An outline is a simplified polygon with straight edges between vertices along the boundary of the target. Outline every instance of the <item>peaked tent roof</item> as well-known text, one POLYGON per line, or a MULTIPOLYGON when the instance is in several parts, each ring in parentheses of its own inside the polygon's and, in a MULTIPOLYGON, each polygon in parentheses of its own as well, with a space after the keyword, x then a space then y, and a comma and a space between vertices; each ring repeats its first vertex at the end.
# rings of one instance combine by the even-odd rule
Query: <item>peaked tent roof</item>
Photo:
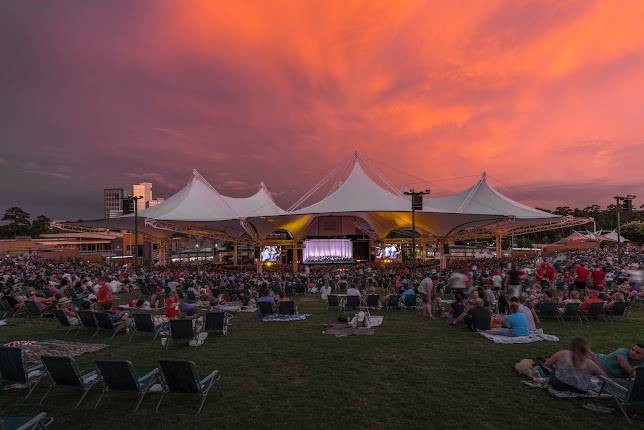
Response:
POLYGON ((618 236, 617 232, 615 231, 611 231, 611 232, 600 235, 598 235, 597 240, 600 241, 609 241, 618 242, 618 237, 621 242, 628 242, 629 240, 625 238, 621 235, 618 236))
POLYGON ((197 170, 193 170, 193 174, 191 179, 185 187, 158 205, 144 210, 138 215, 142 217, 161 220, 184 221, 213 221, 237 219, 241 217, 222 195, 217 192, 198 172, 197 170))
POLYGON ((254 195, 244 198, 238 198, 226 196, 222 196, 229 206, 243 218, 250 217, 273 216, 286 214, 286 212, 275 203, 264 183, 262 182, 259 189, 254 195))
POLYGON ((410 207, 409 201, 382 188, 367 175, 361 166, 357 156, 353 162, 352 170, 344 182, 334 191, 318 202, 307 207, 294 211, 293 214, 311 214, 353 212, 401 211, 408 211, 410 207))
POLYGON ((518 218, 528 219, 545 218, 554 218, 559 216, 524 205, 505 196, 492 187, 487 181, 487 174, 483 172, 478 182, 470 188, 460 193, 454 195, 443 197, 428 197, 424 199, 425 211, 433 211, 435 207, 447 212, 462 214, 480 214, 510 216, 518 218))

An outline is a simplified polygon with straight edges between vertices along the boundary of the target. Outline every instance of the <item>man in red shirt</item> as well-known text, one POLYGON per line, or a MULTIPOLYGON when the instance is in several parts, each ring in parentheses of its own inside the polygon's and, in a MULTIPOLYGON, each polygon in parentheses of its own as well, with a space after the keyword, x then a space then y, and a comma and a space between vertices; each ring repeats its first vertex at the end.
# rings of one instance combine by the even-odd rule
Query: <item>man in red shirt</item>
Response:
POLYGON ((604 303, 604 301, 598 297, 598 295, 597 291, 591 290, 588 297, 581 303, 579 310, 583 313, 587 313, 591 305, 595 303, 604 303))
POLYGON ((166 317, 170 319, 175 318, 177 317, 178 311, 177 313, 178 302, 176 294, 174 291, 170 291, 167 298, 165 303, 166 307, 166 317))
POLYGON ((604 284, 605 280, 605 273, 602 268, 598 265, 596 265, 596 266, 592 272, 591 275, 593 283, 594 289, 599 290, 603 289, 604 284))
POLYGON ((102 277, 99 281, 99 288, 97 294, 97 303, 102 304, 106 302, 111 301, 111 290, 107 284, 106 279, 102 277))
POLYGON ((589 270, 585 267, 583 263, 581 263, 576 265, 575 271, 576 279, 576 289, 581 290, 585 290, 586 288, 589 276, 589 270))

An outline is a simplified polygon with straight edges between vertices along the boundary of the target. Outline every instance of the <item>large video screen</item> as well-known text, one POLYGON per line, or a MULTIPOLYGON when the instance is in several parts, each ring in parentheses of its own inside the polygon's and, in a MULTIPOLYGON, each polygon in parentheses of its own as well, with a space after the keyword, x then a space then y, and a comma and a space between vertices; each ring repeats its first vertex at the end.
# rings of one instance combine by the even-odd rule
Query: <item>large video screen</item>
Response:
POLYGON ((351 239, 312 239, 304 241, 303 262, 308 264, 335 263, 349 262, 353 260, 353 245, 351 239))
POLYGON ((280 261, 281 255, 281 247, 277 246, 264 246, 260 253, 260 260, 263 262, 276 262, 280 261))
POLYGON ((396 259, 400 258, 401 254, 401 250, 400 245, 394 244, 383 244, 376 247, 375 258, 378 259, 396 259))

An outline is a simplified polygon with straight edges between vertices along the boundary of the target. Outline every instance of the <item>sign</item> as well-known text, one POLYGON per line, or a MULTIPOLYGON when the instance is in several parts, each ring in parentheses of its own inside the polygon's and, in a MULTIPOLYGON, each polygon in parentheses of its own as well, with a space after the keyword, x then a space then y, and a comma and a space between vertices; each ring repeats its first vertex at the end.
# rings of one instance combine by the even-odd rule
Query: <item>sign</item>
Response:
POLYGON ((413 194, 412 197, 412 210, 422 210, 423 208, 423 196, 420 194, 413 194))

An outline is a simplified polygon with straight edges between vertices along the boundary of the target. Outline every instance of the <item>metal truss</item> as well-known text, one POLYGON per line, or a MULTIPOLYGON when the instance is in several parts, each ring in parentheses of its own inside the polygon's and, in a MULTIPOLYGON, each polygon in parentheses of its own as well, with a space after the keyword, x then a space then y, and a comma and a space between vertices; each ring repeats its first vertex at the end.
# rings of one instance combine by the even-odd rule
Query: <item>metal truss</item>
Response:
POLYGON ((594 222, 593 218, 565 217, 560 217, 547 222, 542 222, 538 224, 517 224, 516 219, 505 219, 501 221, 483 226, 478 226, 460 231, 448 238, 451 240, 468 240, 494 238, 498 236, 504 237, 515 236, 546 231, 574 227, 594 222))
POLYGON ((57 221, 50 222, 50 227, 65 231, 81 233, 108 233, 112 231, 106 228, 91 227, 81 226, 70 224, 65 223, 57 221))

